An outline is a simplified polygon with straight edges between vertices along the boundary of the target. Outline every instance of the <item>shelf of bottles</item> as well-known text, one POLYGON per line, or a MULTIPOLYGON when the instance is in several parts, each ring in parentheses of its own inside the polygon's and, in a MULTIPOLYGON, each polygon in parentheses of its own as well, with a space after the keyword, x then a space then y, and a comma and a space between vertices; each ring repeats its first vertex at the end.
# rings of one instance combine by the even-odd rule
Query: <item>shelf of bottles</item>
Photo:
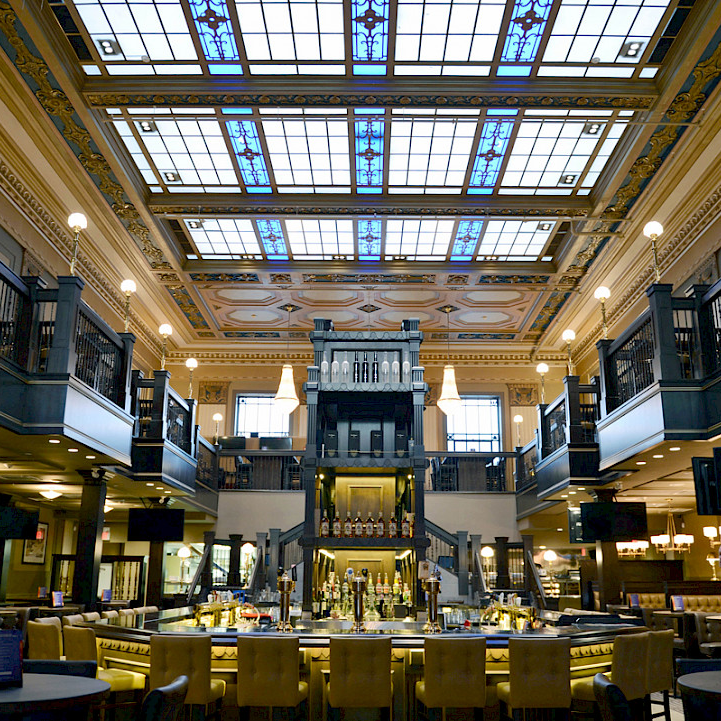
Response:
POLYGON ((396 350, 390 350, 338 349, 328 348, 323 354, 323 358, 320 364, 319 390, 332 391, 389 391, 401 392, 410 390, 412 377, 410 360, 407 353, 396 350))

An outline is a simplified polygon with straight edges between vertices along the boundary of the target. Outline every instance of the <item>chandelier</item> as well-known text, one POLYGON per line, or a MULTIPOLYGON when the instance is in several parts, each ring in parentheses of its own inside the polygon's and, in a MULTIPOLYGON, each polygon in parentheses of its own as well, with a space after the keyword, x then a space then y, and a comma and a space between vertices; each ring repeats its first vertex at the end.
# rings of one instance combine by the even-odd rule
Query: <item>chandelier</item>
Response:
POLYGON ((620 557, 633 557, 631 558, 645 557, 647 549, 650 547, 649 541, 641 540, 631 540, 633 541, 621 542, 616 542, 617 554, 620 557))
POLYGON ((658 552, 662 553, 671 552, 689 552, 694 541, 694 536, 689 534, 680 534, 676 532, 675 521, 670 508, 671 499, 666 499, 669 504, 669 508, 667 516, 666 534, 651 535, 650 540, 658 552))

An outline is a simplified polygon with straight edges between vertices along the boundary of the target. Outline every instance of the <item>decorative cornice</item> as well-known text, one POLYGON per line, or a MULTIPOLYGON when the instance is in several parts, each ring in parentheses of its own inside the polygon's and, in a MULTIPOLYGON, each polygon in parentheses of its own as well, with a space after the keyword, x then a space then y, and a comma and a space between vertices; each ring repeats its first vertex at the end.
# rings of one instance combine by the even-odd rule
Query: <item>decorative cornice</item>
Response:
MULTIPOLYGON (((434 284, 436 280, 435 274, 413 274, 405 273, 401 274, 379 273, 329 273, 325 274, 311 273, 302 273, 302 283, 333 283, 379 285, 383 284, 434 284)), ((271 283, 283 282, 275 279, 284 274, 271 274, 271 283)))
POLYGON ((352 107, 361 105, 400 107, 437 107, 480 108, 484 107, 563 108, 593 108, 646 110, 650 108, 656 99, 652 97, 609 97, 585 95, 570 96, 526 95, 446 95, 434 94, 420 95, 376 94, 363 92, 326 94, 300 94, 273 92, 241 94, 170 94, 86 93, 87 104, 96 108, 123 107, 191 106, 195 107, 239 105, 249 107, 286 106, 296 107, 301 106, 352 107))

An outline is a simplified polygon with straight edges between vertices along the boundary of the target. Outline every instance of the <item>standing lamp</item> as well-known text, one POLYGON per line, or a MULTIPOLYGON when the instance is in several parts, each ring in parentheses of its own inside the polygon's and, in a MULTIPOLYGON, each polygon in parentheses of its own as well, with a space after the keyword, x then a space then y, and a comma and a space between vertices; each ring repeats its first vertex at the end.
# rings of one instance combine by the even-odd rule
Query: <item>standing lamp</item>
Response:
POLYGON ((163 339, 162 343, 161 362, 161 366, 160 370, 165 370, 165 364, 167 349, 167 338, 173 333, 172 328, 169 324, 165 323, 159 327, 159 332, 163 339))
POLYGON ((214 444, 217 445, 219 436, 219 424, 223 419, 222 413, 215 413, 212 417, 212 419, 215 423, 215 433, 214 444))
POLYGON ((129 317, 131 295, 137 291, 136 284, 132 279, 127 279, 122 282, 120 287, 122 292, 125 294, 124 313, 124 332, 127 334, 129 330, 130 316, 129 317))
POLYGON ((576 338, 575 332, 571 329, 567 329, 563 331, 562 338, 567 345, 567 358, 568 374, 569 376, 573 375, 573 366, 571 352, 571 344, 576 338))
POLYGON ((513 421, 516 425, 517 437, 517 447, 521 448, 521 443, 520 428, 523 421, 523 415, 518 414, 513 417, 513 421))
POLYGON ((536 367, 536 372, 540 374, 541 380, 541 405, 545 404, 545 387, 544 378, 545 374, 549 372, 549 367, 546 363, 540 362, 536 367))
POLYGON ((605 341, 608 337, 608 332, 606 315, 605 302, 610 296, 610 290, 604 286, 599 286, 594 293, 594 297, 601 302, 602 327, 603 337, 605 341))
POLYGON ((658 221, 651 221, 644 226, 643 231, 644 236, 650 239, 651 243, 653 258, 653 264, 655 275, 655 282, 660 284, 660 273, 657 249, 656 240, 663 232, 663 227, 658 221))
POLYGON ((192 357, 186 360, 185 365, 189 372, 189 380, 188 399, 192 399, 193 395, 193 374, 194 370, 198 367, 198 360, 192 357))
POLYGON ((462 403, 457 388, 454 368, 450 363, 450 314, 454 309, 451 305, 446 305, 439 309, 447 315, 447 362, 444 368, 441 392, 437 405, 445 415, 452 415, 461 409, 462 403))
POLYGON ((287 331, 286 361, 283 366, 279 386, 276 394, 274 398, 274 404, 282 413, 290 415, 297 408, 299 401, 294 381, 293 370, 289 357, 290 314, 295 309, 291 304, 287 304, 282 308, 288 312, 287 331))
POLYGON ((71 276, 75 275, 75 271, 77 260, 77 256, 79 241, 79 235, 81 231, 87 228, 87 219, 84 214, 77 212, 71 214, 68 219, 68 224, 74 232, 74 236, 71 260, 69 272, 71 276))

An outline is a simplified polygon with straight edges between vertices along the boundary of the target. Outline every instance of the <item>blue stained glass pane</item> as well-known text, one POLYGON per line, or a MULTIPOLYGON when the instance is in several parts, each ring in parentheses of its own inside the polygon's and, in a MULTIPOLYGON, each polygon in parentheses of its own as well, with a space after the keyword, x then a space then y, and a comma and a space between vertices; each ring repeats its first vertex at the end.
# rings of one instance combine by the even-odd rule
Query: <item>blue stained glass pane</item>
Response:
POLYGON ((270 181, 265 161, 262 151, 256 126, 253 121, 234 121, 225 123, 236 155, 244 183, 249 190, 254 186, 270 186, 270 181))
MULTIPOLYGON (((353 56, 353 61, 370 61, 383 62, 387 61, 388 49, 388 32, 389 0, 352 0, 353 56)), ((354 66, 354 73, 358 75, 357 66, 354 66)))
POLYGON ((451 260, 471 260, 477 244, 483 225, 483 221, 465 221, 460 221, 456 235, 452 245, 451 260))
POLYGON ((380 120, 369 118, 355 120, 356 179, 357 187, 377 187, 382 185, 383 179, 383 156, 384 122, 380 120))
POLYGON ((210 74, 227 75, 243 75, 243 70, 242 65, 238 64, 209 64, 208 69, 210 74))
POLYGON ((252 114, 253 110, 250 108, 223 108, 222 111, 223 114, 252 114))
POLYGON ((477 154, 469 185, 473 187, 480 187, 491 188, 495 185, 513 127, 513 122, 493 121, 487 120, 483 126, 477 154))
POLYGON ((381 239, 382 225, 380 220, 360 220, 358 223, 358 255, 360 260, 380 260, 381 246, 381 239))
POLYGON ((262 243, 268 259, 288 259, 288 254, 287 247, 280 221, 276 220, 257 220, 256 224, 262 243))
POLYGON ((353 75, 387 75, 387 65, 353 65, 353 75))
POLYGON ((189 0, 190 7, 205 55, 207 60, 240 60, 225 0, 189 0))
POLYGON ((515 0, 513 12, 506 37, 503 52, 501 58, 501 62, 531 62, 535 59, 551 8, 554 0, 515 0))
POLYGON ((531 66, 499 66, 496 72, 497 76, 506 76, 525 77, 530 76, 532 68, 531 66))

